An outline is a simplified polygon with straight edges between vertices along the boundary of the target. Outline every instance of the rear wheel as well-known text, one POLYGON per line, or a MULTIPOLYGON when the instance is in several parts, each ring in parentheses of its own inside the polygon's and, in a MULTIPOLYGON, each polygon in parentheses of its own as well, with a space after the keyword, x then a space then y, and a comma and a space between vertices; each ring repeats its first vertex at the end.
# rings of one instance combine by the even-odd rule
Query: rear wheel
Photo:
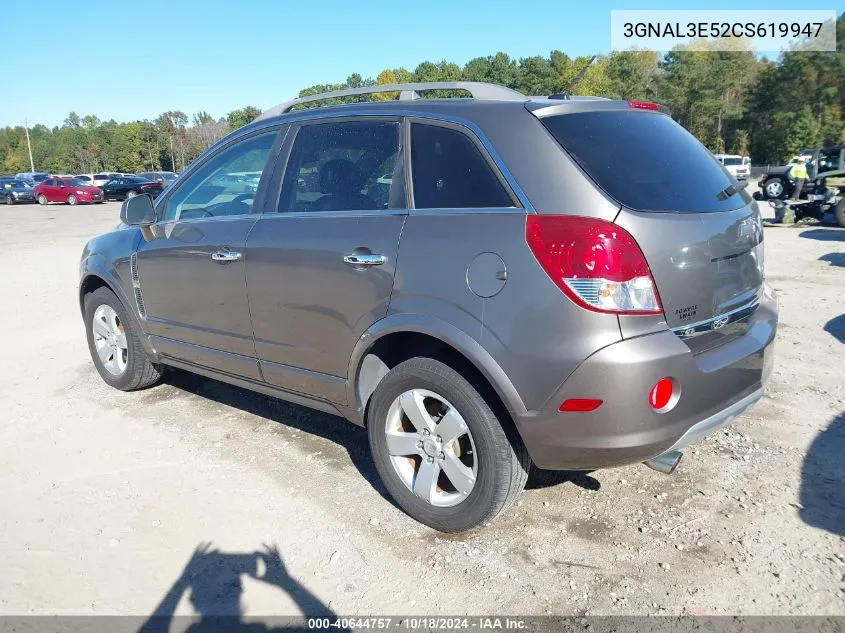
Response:
POLYGON ((70 194, 67 198, 67 203, 72 206, 73 206, 77 205, 78 201, 75 195, 74 194, 70 194))
POLYGON ((530 462, 527 452, 518 438, 509 439, 500 421, 489 405, 472 385, 452 368, 436 360, 425 358, 414 358, 396 366, 381 381, 372 396, 367 417, 369 442, 376 467, 385 486, 401 508, 413 518, 441 532, 460 532, 489 522, 506 509, 519 495, 527 479, 530 462))
POLYGON ((136 191, 132 190, 131 190, 127 193, 126 197, 128 198, 132 198, 138 195, 136 191))
POLYGON ((40 194, 37 199, 38 199, 38 203, 41 205, 45 205, 49 202, 44 194, 40 194))
POLYGON ((85 298, 85 323, 90 354, 98 372, 105 382, 111 386, 124 391, 129 391, 147 387, 157 382, 161 375, 161 367, 152 363, 143 348, 135 324, 130 318, 125 308, 112 291, 106 288, 99 288, 85 298))
POLYGON ((774 199, 781 199, 785 198, 785 186, 783 180, 777 176, 769 179, 764 183, 763 188, 767 198, 774 199))

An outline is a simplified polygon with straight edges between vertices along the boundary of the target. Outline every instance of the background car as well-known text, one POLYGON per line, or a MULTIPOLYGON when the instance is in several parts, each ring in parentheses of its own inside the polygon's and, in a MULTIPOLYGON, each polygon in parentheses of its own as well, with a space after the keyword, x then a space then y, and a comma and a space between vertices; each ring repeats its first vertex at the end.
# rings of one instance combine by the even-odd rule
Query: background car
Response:
POLYGON ((0 178, 0 200, 9 205, 20 203, 31 203, 35 202, 35 196, 32 188, 22 180, 9 178, 0 178))
POLYGON ((23 172, 16 174, 15 179, 20 180, 33 187, 37 184, 49 178, 49 174, 45 172, 23 172))
POLYGON ((750 173, 750 164, 746 162, 744 157, 738 155, 718 154, 714 154, 715 157, 736 180, 747 180, 750 173))
POLYGON ((121 200, 133 197, 140 194, 149 194, 154 198, 158 196, 163 189, 163 184, 138 176, 123 176, 111 180, 104 184, 102 188, 104 199, 108 200, 112 199, 121 200))
POLYGON ((152 181, 161 183, 161 184, 166 187, 178 177, 174 172, 168 171, 151 171, 147 172, 142 172, 137 174, 138 176, 146 178, 152 181))
POLYGON ((84 181, 88 184, 94 186, 101 187, 110 180, 120 175, 118 174, 101 172, 99 173, 91 173, 74 176, 76 178, 84 181))
POLYGON ((102 191, 97 187, 89 185, 84 181, 72 178, 49 178, 35 186, 33 192, 38 202, 43 205, 53 202, 61 202, 73 205, 83 203, 101 203, 103 199, 102 191))

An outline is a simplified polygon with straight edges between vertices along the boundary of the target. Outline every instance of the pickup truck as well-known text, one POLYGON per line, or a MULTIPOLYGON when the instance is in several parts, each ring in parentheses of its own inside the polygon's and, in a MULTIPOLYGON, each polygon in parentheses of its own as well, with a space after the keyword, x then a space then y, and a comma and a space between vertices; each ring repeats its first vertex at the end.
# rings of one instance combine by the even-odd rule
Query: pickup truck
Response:
MULTIPOLYGON (((845 144, 816 150, 808 166, 808 179, 802 190, 801 199, 805 199, 807 195, 812 195, 815 181, 826 172, 845 170, 845 144)), ((795 187, 795 180, 789 175, 790 165, 770 168, 759 180, 760 200, 773 199, 785 199, 791 197, 795 187)))
MULTIPOLYGON (((793 204, 796 220, 808 217, 821 220, 826 212, 832 212, 838 225, 845 228, 845 145, 818 150, 808 167, 808 178, 801 191, 799 204, 793 204)), ((773 168, 761 178, 759 185, 760 191, 754 193, 754 199, 759 200, 781 201, 790 196, 794 190, 795 182, 788 174, 789 166, 773 168)))

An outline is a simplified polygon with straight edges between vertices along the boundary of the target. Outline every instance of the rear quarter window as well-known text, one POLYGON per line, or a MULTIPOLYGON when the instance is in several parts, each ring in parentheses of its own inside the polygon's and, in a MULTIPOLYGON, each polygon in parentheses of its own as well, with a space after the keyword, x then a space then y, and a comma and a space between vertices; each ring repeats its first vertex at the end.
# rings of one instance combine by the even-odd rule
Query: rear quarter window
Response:
POLYGON ((746 204, 746 196, 741 191, 721 201, 719 194, 732 184, 731 179, 713 155, 686 130, 666 115, 630 110, 604 110, 550 116, 541 119, 542 123, 575 161, 608 195, 621 204, 636 210, 666 212, 694 213, 727 211, 740 208, 746 204))
POLYGON ((509 208, 517 206, 476 144, 465 133, 449 127, 414 122, 411 126, 411 165, 413 185, 414 205, 416 209, 509 208))

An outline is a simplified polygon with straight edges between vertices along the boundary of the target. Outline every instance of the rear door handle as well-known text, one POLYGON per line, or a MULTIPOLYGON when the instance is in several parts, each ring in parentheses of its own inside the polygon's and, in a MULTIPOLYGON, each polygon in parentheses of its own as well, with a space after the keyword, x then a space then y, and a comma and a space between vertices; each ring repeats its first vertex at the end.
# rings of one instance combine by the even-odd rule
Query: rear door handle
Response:
POLYGON ((216 252, 211 255, 212 260, 220 262, 226 262, 237 261, 242 259, 242 254, 238 252, 226 250, 221 250, 216 252))
POLYGON ((351 253, 345 255, 343 259, 346 264, 357 266, 375 266, 384 264, 387 258, 383 255, 377 254, 367 254, 351 253))

